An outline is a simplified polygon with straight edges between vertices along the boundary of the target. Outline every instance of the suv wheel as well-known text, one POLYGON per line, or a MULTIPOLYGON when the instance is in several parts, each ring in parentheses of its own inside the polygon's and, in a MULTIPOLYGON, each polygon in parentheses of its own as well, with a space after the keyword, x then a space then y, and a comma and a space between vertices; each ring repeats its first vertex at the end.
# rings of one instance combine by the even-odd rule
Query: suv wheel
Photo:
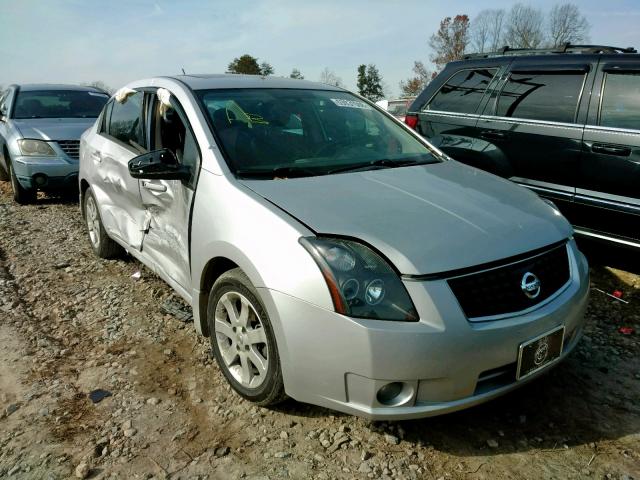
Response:
POLYGON ((13 193, 14 200, 19 204, 23 205, 35 202, 37 197, 37 191, 34 189, 27 189, 21 186, 17 178, 13 168, 11 160, 5 151, 5 157, 8 169, 8 173, 13 193))
POLYGON ((273 330, 267 313, 258 298, 256 291, 246 275, 239 269, 233 269, 220 276, 211 289, 208 306, 207 317, 212 347, 217 362, 227 380, 237 393, 246 399, 263 406, 272 405, 283 401, 286 397, 284 390, 279 358, 273 330))
POLYGON ((90 187, 85 191, 84 200, 84 215, 87 226, 89 241, 94 252, 98 257, 106 259, 115 258, 122 254, 122 247, 111 239, 107 234, 101 220, 96 199, 90 187))

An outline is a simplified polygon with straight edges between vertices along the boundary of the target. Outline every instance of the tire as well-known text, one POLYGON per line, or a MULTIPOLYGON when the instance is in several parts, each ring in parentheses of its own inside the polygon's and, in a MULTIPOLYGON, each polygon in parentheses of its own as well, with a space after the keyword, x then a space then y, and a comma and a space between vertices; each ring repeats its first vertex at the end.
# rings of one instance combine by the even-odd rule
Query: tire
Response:
POLYGON ((261 406, 275 405, 286 399, 279 357, 273 329, 268 315, 248 277, 238 268, 226 272, 217 279, 210 291, 207 313, 207 317, 213 353, 220 368, 228 382, 236 392, 244 398, 261 406), (262 370, 257 366, 262 362, 262 370), (230 314, 229 307, 233 310, 230 314))
POLYGON ((21 186, 14 171, 11 160, 5 151, 5 158, 7 165, 9 171, 8 172, 13 193, 14 200, 19 204, 24 205, 36 202, 37 194, 36 189, 26 189, 21 186))
POLYGON ((111 259, 120 257, 123 252, 123 248, 108 236, 101 220, 97 202, 91 188, 88 188, 85 193, 83 203, 83 212, 87 227, 88 238, 93 251, 99 257, 105 259, 111 259))

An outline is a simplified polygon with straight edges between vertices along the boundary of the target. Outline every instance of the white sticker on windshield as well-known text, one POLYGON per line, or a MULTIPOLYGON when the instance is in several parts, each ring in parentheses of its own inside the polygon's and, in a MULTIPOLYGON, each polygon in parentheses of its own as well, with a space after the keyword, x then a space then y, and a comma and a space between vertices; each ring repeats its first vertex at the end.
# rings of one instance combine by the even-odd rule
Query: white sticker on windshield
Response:
POLYGON ((92 92, 90 91, 86 93, 90 94, 88 95, 102 97, 108 98, 110 96, 107 94, 96 92, 92 92))
POLYGON ((354 100, 338 99, 332 98, 331 101, 338 106, 342 107, 353 108, 364 109, 371 110, 371 107, 366 103, 359 100, 354 100))

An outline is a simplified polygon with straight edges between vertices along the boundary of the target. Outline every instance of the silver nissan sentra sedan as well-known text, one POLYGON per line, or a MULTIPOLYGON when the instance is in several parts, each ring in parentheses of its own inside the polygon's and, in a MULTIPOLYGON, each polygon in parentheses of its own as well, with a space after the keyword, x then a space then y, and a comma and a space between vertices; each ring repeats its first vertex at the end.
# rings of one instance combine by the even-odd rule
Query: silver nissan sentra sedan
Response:
POLYGON ((231 386, 244 398, 265 406, 287 397, 374 419, 398 419, 430 416, 472 406, 507 392, 543 374, 569 354, 581 337, 589 283, 587 262, 573 240, 571 227, 552 204, 507 181, 454 161, 369 101, 336 87, 299 80, 236 75, 184 76, 139 80, 119 90, 81 140, 80 183, 82 209, 91 245, 98 257, 111 258, 125 250, 152 269, 193 306, 196 331, 209 336, 218 365, 231 386))

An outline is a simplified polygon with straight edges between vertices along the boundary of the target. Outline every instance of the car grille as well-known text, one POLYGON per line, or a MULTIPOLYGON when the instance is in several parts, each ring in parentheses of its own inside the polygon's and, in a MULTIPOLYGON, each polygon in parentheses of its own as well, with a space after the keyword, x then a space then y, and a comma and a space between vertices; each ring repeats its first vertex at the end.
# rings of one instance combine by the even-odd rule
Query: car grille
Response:
POLYGON ((70 157, 75 159, 79 159, 79 152, 80 140, 57 140, 56 142, 65 153, 70 157))
POLYGON ((570 280, 570 272, 568 254, 565 243, 543 253, 521 260, 501 266, 449 279, 447 281, 467 317, 472 320, 484 317, 490 317, 520 312, 543 302, 560 290, 570 280), (536 298, 529 298, 522 289, 521 285, 524 275, 528 272, 534 274, 540 280, 540 291, 536 298))

